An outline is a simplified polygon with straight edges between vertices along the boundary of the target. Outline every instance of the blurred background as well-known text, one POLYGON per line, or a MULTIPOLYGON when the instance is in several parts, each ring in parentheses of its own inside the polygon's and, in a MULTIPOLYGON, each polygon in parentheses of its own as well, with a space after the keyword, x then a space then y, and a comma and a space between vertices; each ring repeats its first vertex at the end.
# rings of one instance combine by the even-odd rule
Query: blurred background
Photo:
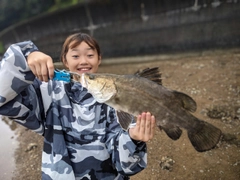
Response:
POLYGON ((52 56, 55 61, 59 61, 59 55, 62 43, 68 35, 79 31, 88 33, 94 36, 100 44, 102 50, 103 58, 168 53, 205 50, 210 49, 239 47, 240 43, 240 4, 238 0, 143 0, 41 0, 17 0, 13 2, 6 0, 0 0, 0 57, 10 45, 10 44, 26 40, 32 40, 38 47, 42 51, 52 56))

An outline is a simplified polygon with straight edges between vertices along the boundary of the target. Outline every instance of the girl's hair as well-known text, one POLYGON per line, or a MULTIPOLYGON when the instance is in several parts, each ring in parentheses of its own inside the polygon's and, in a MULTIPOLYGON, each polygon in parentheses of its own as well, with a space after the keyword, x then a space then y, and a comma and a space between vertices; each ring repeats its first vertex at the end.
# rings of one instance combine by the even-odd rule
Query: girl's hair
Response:
POLYGON ((77 46, 82 42, 84 42, 88 44, 92 49, 97 51, 99 57, 101 56, 100 47, 96 40, 94 38, 87 34, 83 33, 75 33, 77 34, 73 34, 69 36, 68 36, 64 43, 62 47, 61 54, 60 58, 63 63, 64 64, 65 64, 64 61, 66 61, 66 55, 69 49, 75 48, 77 46), (71 47, 70 48, 70 43, 71 45, 71 47), (73 41, 73 44, 71 44, 72 43, 73 41))

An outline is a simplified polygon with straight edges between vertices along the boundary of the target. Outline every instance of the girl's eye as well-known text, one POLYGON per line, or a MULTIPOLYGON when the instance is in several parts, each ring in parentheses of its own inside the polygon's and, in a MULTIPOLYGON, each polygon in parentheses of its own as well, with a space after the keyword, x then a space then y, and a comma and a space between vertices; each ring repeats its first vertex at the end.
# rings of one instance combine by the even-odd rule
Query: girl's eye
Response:
POLYGON ((86 55, 90 58, 91 58, 95 55, 91 54, 86 55))
POLYGON ((76 55, 71 56, 74 58, 78 58, 80 56, 76 55))

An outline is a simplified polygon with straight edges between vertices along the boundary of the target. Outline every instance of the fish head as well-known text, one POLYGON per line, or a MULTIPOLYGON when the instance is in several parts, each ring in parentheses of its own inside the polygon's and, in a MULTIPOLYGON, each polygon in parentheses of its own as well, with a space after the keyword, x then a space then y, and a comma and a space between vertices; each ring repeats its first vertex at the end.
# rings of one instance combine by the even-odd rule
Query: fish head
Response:
POLYGON ((83 73, 80 81, 83 87, 85 87, 88 91, 99 103, 103 103, 111 99, 117 92, 116 87, 114 81, 114 79, 110 76, 106 74, 100 74, 94 73, 96 74, 90 73, 83 73))

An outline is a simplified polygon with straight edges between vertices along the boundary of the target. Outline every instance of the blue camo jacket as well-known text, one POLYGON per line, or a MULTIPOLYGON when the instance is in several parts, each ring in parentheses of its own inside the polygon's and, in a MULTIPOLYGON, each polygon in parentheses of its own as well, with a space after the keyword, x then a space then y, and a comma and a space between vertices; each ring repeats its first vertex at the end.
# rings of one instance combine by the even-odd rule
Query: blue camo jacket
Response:
POLYGON ((95 180, 116 180, 129 179, 129 176, 137 173, 146 167, 147 160, 146 145, 144 142, 136 142, 131 139, 128 133, 122 129, 117 121, 115 110, 105 104, 98 103, 87 91, 80 83, 69 83, 58 81, 40 82, 31 71, 26 61, 26 57, 32 52, 38 49, 31 41, 26 41, 9 46, 0 63, 0 114, 6 116, 24 126, 44 136, 44 145, 42 155, 42 179, 47 180, 70 180, 74 179, 95 180))

